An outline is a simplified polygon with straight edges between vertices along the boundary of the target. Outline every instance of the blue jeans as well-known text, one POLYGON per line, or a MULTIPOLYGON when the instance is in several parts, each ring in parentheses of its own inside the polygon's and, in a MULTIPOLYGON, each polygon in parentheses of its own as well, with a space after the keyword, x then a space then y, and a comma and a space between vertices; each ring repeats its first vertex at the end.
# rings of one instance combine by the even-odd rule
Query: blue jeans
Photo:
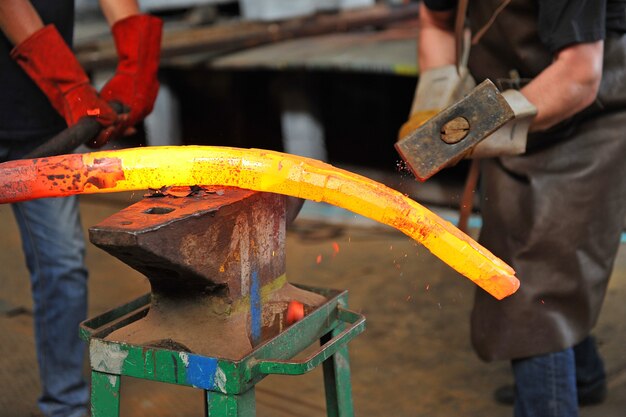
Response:
POLYGON ((603 363, 599 355, 593 338, 588 337, 575 346, 561 351, 528 358, 513 360, 512 365, 515 381, 515 390, 514 417, 578 417, 578 408, 577 385, 583 389, 588 389, 605 382, 605 375, 603 363))
MULTIPOLYGON (((89 390, 82 373, 86 345, 79 337, 79 325, 87 316, 87 286, 88 274, 84 264, 85 244, 79 214, 77 197, 34 200, 13 204, 12 208, 21 234, 22 245, 30 275, 34 312, 35 340, 42 392, 37 403, 47 417, 82 417, 88 415, 89 390)), ((0 140, 0 162, 18 159, 49 138, 40 137, 27 140, 0 140)))
POLYGON ((21 233, 23 249, 31 276, 31 285, 34 304, 34 318, 36 345, 42 392, 37 404, 47 417, 80 417, 88 415, 87 408, 89 393, 82 371, 85 349, 85 343, 79 339, 79 323, 86 318, 87 298, 87 271, 84 265, 85 244, 79 217, 77 197, 67 198, 34 200, 11 205, 21 233))

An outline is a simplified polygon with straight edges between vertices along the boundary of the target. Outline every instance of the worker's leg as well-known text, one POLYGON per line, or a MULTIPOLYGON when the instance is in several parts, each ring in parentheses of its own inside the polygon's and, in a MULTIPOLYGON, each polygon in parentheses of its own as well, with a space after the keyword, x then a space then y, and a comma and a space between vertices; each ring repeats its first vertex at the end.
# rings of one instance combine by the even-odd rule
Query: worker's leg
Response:
POLYGON ((69 198, 33 200, 12 205, 21 232, 23 247, 31 277, 34 310, 36 343, 42 389, 39 405, 45 415, 53 417, 81 417, 87 414, 88 389, 82 374, 85 345, 78 336, 79 324, 86 316, 87 292, 87 271, 84 265, 84 240, 80 223, 77 198, 69 198))
POLYGON ((569 348, 562 351, 523 359, 513 360, 512 365, 516 387, 514 409, 514 417, 578 417, 578 410, 576 384, 575 361, 573 348, 569 348))
MULTIPOLYGON (((578 400, 579 406, 583 406, 600 404, 605 400, 607 393, 606 375, 603 361, 599 353, 593 336, 589 336, 573 347, 574 351, 576 372, 576 381, 578 400)), ((515 399, 514 390, 514 385, 506 385, 497 389, 494 396, 497 401, 503 404, 512 405, 515 399)))
POLYGON ((598 351, 594 338, 589 336, 574 347, 575 360, 576 366, 576 377, 579 402, 580 405, 589 405, 601 403, 605 399, 607 391, 606 382, 606 376, 603 362, 598 351))

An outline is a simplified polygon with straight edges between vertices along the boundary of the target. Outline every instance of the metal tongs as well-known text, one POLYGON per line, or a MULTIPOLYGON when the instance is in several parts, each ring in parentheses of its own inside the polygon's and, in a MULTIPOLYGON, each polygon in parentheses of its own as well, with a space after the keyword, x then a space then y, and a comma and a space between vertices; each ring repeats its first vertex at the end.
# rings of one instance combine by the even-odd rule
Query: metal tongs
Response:
MULTIPOLYGON (((93 117, 83 117, 74 125, 67 128, 47 141, 43 143, 24 156, 22 159, 31 159, 71 153, 81 145, 95 139, 102 129, 102 125, 93 117)), ((110 102, 109 104, 119 115, 129 110, 119 102, 110 102)))

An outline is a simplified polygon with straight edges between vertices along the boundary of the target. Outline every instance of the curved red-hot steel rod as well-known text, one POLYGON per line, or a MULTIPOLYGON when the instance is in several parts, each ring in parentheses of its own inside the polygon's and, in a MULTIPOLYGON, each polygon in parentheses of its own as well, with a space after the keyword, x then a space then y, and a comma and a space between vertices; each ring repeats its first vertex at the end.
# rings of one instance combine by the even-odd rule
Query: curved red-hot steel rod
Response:
POLYGON ((132 190, 158 189, 164 186, 209 185, 231 186, 259 191, 270 192, 330 203, 396 228, 425 246, 437 257, 500 300, 515 292, 520 282, 515 278, 513 269, 451 224, 404 195, 381 184, 364 177, 312 159, 267 150, 193 146, 175 147, 152 147, 56 156, 38 159, 12 161, 0 164, 0 204, 45 197, 61 197, 75 194, 112 192, 132 190))

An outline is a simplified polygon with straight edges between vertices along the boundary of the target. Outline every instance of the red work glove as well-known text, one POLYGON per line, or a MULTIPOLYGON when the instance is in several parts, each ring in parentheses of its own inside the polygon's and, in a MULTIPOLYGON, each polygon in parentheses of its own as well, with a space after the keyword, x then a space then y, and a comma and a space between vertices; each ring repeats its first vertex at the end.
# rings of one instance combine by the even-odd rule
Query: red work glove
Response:
POLYGON ((74 55, 57 30, 53 25, 48 25, 31 35, 12 50, 11 56, 38 86, 43 91, 59 114, 65 118, 68 127, 77 123, 80 118, 87 116, 95 117, 105 128, 95 142, 104 146, 113 130, 112 126, 117 118, 115 111, 103 100, 99 97, 95 89, 91 86, 88 78, 74 55))
POLYGON ((161 19, 148 15, 134 15, 118 21, 112 26, 112 32, 119 60, 115 75, 102 89, 100 93, 101 97, 108 101, 118 101, 131 110, 127 118, 122 124, 125 129, 133 126, 142 120, 152 111, 159 87, 157 76, 160 54, 162 27, 161 19))

